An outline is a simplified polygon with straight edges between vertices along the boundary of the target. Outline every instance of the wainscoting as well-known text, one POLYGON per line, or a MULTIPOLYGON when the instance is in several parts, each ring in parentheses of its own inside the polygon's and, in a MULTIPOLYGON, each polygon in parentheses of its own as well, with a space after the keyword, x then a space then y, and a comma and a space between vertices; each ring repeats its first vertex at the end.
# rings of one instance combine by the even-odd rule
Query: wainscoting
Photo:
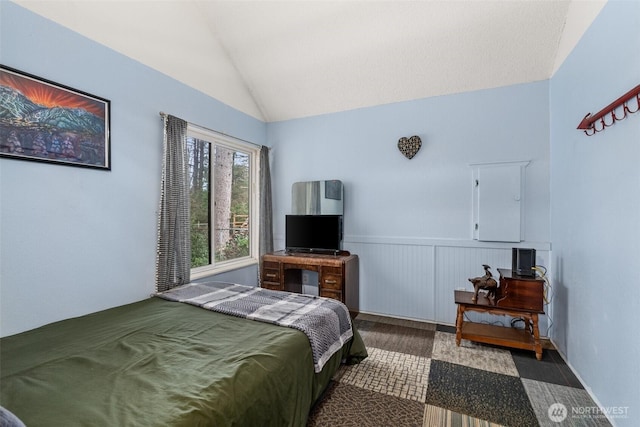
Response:
MULTIPOLYGON (((548 269, 547 277, 552 277, 549 262, 550 244, 525 242, 517 244, 463 240, 385 238, 345 236, 343 247, 360 257, 360 312, 454 325, 456 310, 453 298, 455 289, 473 290, 468 278, 484 275, 482 264, 489 264, 493 274, 498 278, 498 268, 510 268, 512 247, 536 248, 537 263, 548 269)), ((510 324, 511 318, 469 312, 468 319, 506 325, 510 324)), ((545 305, 546 315, 540 317, 540 334, 548 337, 550 305, 545 305)))

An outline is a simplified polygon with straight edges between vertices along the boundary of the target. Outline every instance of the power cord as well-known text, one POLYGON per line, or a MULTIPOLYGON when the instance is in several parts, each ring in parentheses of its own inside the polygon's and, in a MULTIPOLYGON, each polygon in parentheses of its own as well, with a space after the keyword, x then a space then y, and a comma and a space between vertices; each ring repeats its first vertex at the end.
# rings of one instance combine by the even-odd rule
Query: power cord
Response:
POLYGON ((543 297, 546 304, 550 304, 552 297, 552 290, 550 282, 546 276, 547 270, 544 266, 539 266, 537 265, 531 268, 536 271, 541 279, 543 279, 544 282, 543 297))
POLYGON ((505 326, 503 322, 500 320, 496 320, 492 322, 485 320, 474 320, 470 319, 466 311, 464 314, 464 318, 466 322, 473 323, 479 323, 488 325, 505 326))
MULTIPOLYGON (((536 266, 531 268, 538 273, 539 277, 544 280, 544 284, 543 297, 546 305, 550 304, 554 296, 552 287, 550 282, 547 276, 547 269, 543 266, 536 265, 536 266)), ((548 337, 550 331, 553 326, 553 321, 551 317, 547 315, 546 317, 548 322, 546 334, 548 337)))

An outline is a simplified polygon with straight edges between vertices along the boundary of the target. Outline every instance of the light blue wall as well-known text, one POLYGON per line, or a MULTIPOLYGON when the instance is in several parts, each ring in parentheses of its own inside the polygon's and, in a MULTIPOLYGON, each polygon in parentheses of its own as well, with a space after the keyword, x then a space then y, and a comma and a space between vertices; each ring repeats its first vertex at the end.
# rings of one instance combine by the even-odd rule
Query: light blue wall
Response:
POLYGON ((275 190, 274 211, 275 235, 282 237, 285 214, 290 212, 292 182, 319 179, 342 179, 345 185, 345 233, 350 236, 459 239, 471 239, 472 192, 470 164, 508 161, 531 160, 526 170, 526 198, 525 241, 547 242, 549 238, 549 209, 548 81, 534 83, 425 99, 269 124, 268 139, 274 156, 273 177, 275 190), (411 161, 404 157, 397 148, 398 138, 419 135, 424 145, 411 161))
MULTIPOLYGON (((268 124, 268 140, 273 153, 274 222, 275 248, 284 248, 284 218, 291 206, 291 185, 298 180, 341 179, 345 186, 345 231, 344 248, 360 256, 360 311, 452 324, 455 320, 454 290, 460 288, 472 289, 467 278, 483 275, 482 264, 489 263, 497 276, 497 267, 511 267, 511 244, 472 241, 472 164, 512 161, 531 161, 526 169, 524 201, 524 241, 518 246, 538 248, 538 263, 547 266, 549 243, 549 148, 548 81, 412 101, 308 118, 268 124), (424 144, 412 160, 405 158, 397 148, 398 138, 419 135, 424 144)), ((541 332, 546 336, 546 318, 541 332)))
MULTIPOLYGON (((553 339, 603 406, 629 407, 628 417, 615 420, 618 425, 637 426, 640 420, 640 372, 637 368, 640 352, 637 328, 640 318, 640 114, 633 115, 590 138, 575 128, 587 112, 594 114, 640 82, 640 1, 609 1, 550 83, 551 151, 551 229, 555 286, 553 339)), ((638 105, 632 101, 629 106, 634 110, 638 105)))
MULTIPOLYGON (((112 172, 0 159, 0 335, 7 335, 49 322, 141 299, 153 291, 156 223, 161 149, 160 110, 241 138, 271 145, 276 246, 283 247, 284 215, 289 211, 292 182, 315 179, 342 179, 346 185, 345 247, 361 255, 361 308, 365 311, 446 322, 453 318, 452 290, 465 284, 466 278, 481 274, 480 264, 508 265, 511 245, 483 244, 471 240, 471 163, 531 160, 526 173, 525 245, 540 248, 538 263, 552 267, 554 288, 552 338, 603 406, 630 406, 630 419, 617 420, 620 425, 637 425, 640 408, 638 397, 640 345, 633 332, 640 306, 639 216, 640 208, 639 130, 637 114, 594 137, 585 137, 574 128, 586 112, 594 112, 637 83, 640 72, 640 3, 610 1, 555 77, 548 81, 395 104, 267 125, 9 2, 0 0, 0 63, 112 100, 112 172), (416 134, 424 140, 422 150, 410 161, 396 149, 397 139, 416 134)), ((255 270, 240 272, 240 282, 255 276, 255 270)), ((221 280, 236 280, 226 274, 221 280)))
MULTIPOLYGON (((5 336, 51 322, 143 299, 154 291, 156 226, 162 149, 162 122, 158 113, 163 111, 197 124, 261 144, 266 140, 266 125, 170 78, 11 3, 3 0, 0 4, 0 63, 111 100, 111 120, 112 168, 110 172, 6 159, 0 159, 0 299, 0 335, 5 336)), ((240 272, 242 281, 247 274, 240 272)))

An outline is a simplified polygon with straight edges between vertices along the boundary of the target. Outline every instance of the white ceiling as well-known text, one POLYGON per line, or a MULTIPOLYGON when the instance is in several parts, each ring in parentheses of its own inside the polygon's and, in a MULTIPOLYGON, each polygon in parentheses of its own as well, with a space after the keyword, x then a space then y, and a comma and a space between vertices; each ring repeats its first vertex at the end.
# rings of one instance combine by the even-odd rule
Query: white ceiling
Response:
POLYGON ((543 80, 551 77, 604 5, 607 0, 565 0, 343 1, 300 0, 279 1, 155 0, 13 0, 18 4, 168 75, 249 115, 268 122, 291 119, 428 97, 543 80))

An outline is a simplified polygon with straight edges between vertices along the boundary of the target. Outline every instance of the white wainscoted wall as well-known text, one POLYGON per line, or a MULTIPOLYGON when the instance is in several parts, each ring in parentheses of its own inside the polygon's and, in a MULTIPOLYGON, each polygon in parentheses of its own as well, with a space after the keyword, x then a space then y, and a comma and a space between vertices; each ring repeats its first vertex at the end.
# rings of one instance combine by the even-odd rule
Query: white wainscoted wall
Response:
MULTIPOLYGON (((467 278, 485 275, 481 264, 491 265, 493 274, 498 278, 498 268, 509 268, 511 264, 511 247, 488 242, 423 239, 407 242, 390 239, 359 239, 351 237, 345 244, 350 251, 359 255, 361 267, 360 278, 362 284, 360 303, 361 311, 455 325, 456 309, 454 302, 454 290, 463 288, 467 290, 473 289, 467 278)), ((548 266, 548 245, 536 245, 537 265, 548 266)), ((476 313, 469 313, 469 319, 492 322, 503 320, 504 324, 508 324, 509 319, 476 313)), ((547 335, 547 319, 545 315, 540 324, 541 334, 547 335)))
MULTIPOLYGON (((490 264, 493 275, 498 278, 498 268, 509 268, 511 264, 511 246, 507 244, 468 240, 408 239, 376 237, 345 236, 344 249, 358 255, 360 260, 360 312, 453 325, 456 319, 456 306, 454 302, 454 291, 458 289, 473 290, 468 278, 485 275, 482 264, 490 264)), ((536 249, 536 264, 549 269, 549 245, 544 243, 516 246, 536 249)), ((469 320, 509 325, 511 317, 468 312, 469 320)), ((539 327, 542 336, 549 336, 549 329, 553 324, 548 318, 551 305, 545 305, 545 315, 540 317, 539 327)), ((547 297, 553 298, 553 287, 547 297)), ((284 245, 279 241, 279 247, 284 245)))

